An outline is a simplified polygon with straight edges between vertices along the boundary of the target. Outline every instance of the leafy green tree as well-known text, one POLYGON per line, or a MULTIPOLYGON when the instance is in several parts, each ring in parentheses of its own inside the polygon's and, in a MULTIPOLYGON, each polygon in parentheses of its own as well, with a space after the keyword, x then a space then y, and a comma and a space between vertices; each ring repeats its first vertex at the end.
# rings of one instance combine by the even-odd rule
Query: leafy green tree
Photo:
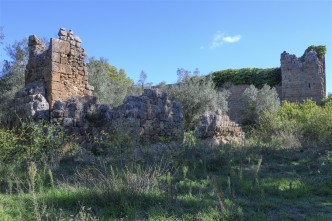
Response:
POLYGON ((328 105, 326 104, 332 103, 332 93, 329 93, 328 96, 322 99, 322 104, 321 102, 322 106, 328 105))
POLYGON ((101 58, 98 60, 93 57, 89 59, 89 61, 87 65, 89 74, 89 83, 95 87, 94 95, 98 97, 102 103, 106 103, 113 107, 118 106, 122 104, 125 97, 131 90, 134 85, 134 83, 131 79, 127 77, 125 72, 122 68, 118 71, 116 67, 113 66, 108 63, 107 59, 101 58))
POLYGON ((27 39, 22 39, 24 40, 14 42, 12 45, 5 46, 5 50, 10 60, 3 60, 3 66, 1 71, 0 84, 0 104, 1 102, 0 111, 0 123, 3 124, 6 120, 8 114, 10 102, 14 97, 17 91, 24 86, 24 78, 25 68, 28 61, 28 48, 27 39))
POLYGON ((261 89, 257 89, 256 87, 252 85, 244 91, 241 99, 243 103, 241 120, 244 125, 248 125, 255 124, 259 123, 260 117, 264 111, 276 111, 280 105, 280 101, 277 93, 275 89, 265 84, 261 89))
POLYGON ((185 130, 189 131, 195 129, 200 116, 206 112, 215 110, 219 109, 225 112, 228 110, 227 104, 228 92, 226 91, 222 92, 215 90, 215 84, 211 78, 202 78, 195 76, 197 77, 185 77, 182 82, 177 84, 171 85, 165 85, 160 88, 167 92, 171 100, 175 100, 181 102, 183 107, 184 117, 185 130))

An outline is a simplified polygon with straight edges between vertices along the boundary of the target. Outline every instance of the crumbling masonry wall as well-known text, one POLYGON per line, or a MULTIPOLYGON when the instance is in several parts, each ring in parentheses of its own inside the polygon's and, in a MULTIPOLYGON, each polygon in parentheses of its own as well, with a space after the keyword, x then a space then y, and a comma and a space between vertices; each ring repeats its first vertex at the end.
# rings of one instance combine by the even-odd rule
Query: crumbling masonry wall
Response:
POLYGON ((181 104, 177 102, 173 102, 169 100, 166 93, 159 90, 145 89, 141 96, 129 96, 125 98, 124 104, 112 109, 107 105, 99 103, 96 97, 91 96, 79 97, 73 97, 65 101, 56 101, 52 115, 52 121, 61 124, 66 128, 84 137, 87 134, 100 134, 101 131, 107 131, 113 134, 121 133, 122 136, 127 136, 136 142, 151 142, 170 140, 182 140, 183 136, 183 127, 182 123, 183 117, 181 104))

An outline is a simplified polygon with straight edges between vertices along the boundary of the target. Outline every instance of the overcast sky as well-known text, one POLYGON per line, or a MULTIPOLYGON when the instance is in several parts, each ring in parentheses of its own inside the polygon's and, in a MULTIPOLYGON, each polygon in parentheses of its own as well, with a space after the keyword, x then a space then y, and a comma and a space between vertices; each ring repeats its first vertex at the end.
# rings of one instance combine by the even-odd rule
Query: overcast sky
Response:
MULTIPOLYGON (((142 69, 149 75, 147 80, 156 84, 162 81, 173 84, 177 79, 176 70, 181 67, 193 71, 197 67, 202 74, 224 69, 254 67, 263 68, 280 67, 280 54, 284 51, 301 56, 306 48, 311 45, 327 45, 326 61, 327 83, 327 91, 332 93, 332 0, 270 0, 266 1, 238 0, 229 1, 205 0, 198 1, 180 0, 138 0, 134 1, 78 0, 57 1, 53 0, 38 1, 34 0, 0 0, 0 26, 4 26, 5 43, 8 44, 34 34, 40 37, 57 37, 57 33, 60 27, 73 30, 83 41, 82 45, 90 56, 107 58, 112 65, 124 69, 130 78, 137 82, 142 69)), ((4 60, 5 55, 3 50, 0 54, 4 60)))

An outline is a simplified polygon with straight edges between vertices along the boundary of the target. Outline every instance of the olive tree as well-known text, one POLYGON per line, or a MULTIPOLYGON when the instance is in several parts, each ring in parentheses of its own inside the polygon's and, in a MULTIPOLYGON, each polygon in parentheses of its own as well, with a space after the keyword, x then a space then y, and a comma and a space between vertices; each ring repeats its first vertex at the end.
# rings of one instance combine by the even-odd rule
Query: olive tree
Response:
POLYGON ((118 106, 122 104, 125 97, 129 92, 134 85, 134 83, 131 79, 127 77, 125 71, 121 68, 118 72, 117 68, 109 64, 107 60, 103 58, 101 58, 98 60, 92 57, 87 64, 89 75, 89 83, 95 88, 94 95, 98 97, 101 102, 110 105, 111 107, 118 106))
POLYGON ((261 115, 265 111, 276 111, 280 105, 280 101, 276 89, 269 86, 265 84, 261 89, 257 89, 255 86, 251 85, 244 92, 241 98, 242 102, 242 111, 241 120, 242 124, 247 125, 255 124, 259 123, 261 115))
POLYGON ((170 99, 178 101, 182 103, 184 115, 184 124, 186 130, 190 130, 194 129, 200 116, 206 112, 215 110, 219 109, 227 113, 228 108, 227 105, 228 91, 221 92, 215 89, 215 84, 211 78, 206 78, 195 76, 193 77, 186 77, 179 83, 172 85, 166 85, 161 88, 168 93, 170 99))

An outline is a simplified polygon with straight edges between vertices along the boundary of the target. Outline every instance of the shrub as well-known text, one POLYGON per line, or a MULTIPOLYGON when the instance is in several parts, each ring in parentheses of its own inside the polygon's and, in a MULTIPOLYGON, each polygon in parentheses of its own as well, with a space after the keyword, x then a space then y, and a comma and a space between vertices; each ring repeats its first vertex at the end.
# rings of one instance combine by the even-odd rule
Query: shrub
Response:
POLYGON ((309 145, 316 144, 328 141, 332 138, 332 101, 322 107, 318 106, 313 100, 306 100, 303 104, 284 101, 279 109, 274 112, 264 112, 261 122, 260 129, 264 135, 265 138, 269 139, 272 137, 277 137, 283 135, 291 136, 297 139, 303 145, 309 145))
POLYGON ((207 78, 203 79, 196 76, 191 78, 186 78, 180 83, 173 85, 168 85, 161 88, 168 93, 170 100, 175 100, 181 102, 183 106, 184 118, 185 129, 190 130, 194 128, 200 115, 204 114, 207 111, 212 111, 218 109, 226 112, 228 109, 227 104, 228 92, 226 91, 222 92, 215 90, 215 85, 211 78, 207 78))
POLYGON ((268 111, 272 112, 277 110, 280 105, 280 101, 276 92, 275 88, 271 88, 267 85, 264 85, 262 89, 258 89, 252 85, 245 90, 241 98, 243 103, 242 110, 242 115, 241 120, 244 125, 256 124, 260 122, 260 117, 264 111, 268 111))
POLYGON ((37 163, 37 165, 43 166, 47 165, 50 169, 58 166, 59 162, 67 151, 70 151, 65 144, 66 142, 64 133, 60 127, 56 125, 52 125, 45 122, 38 123, 30 122, 23 125, 22 128, 9 130, 0 129, 0 162, 8 164, 15 164, 19 166, 25 167, 29 162, 33 161, 37 163))

